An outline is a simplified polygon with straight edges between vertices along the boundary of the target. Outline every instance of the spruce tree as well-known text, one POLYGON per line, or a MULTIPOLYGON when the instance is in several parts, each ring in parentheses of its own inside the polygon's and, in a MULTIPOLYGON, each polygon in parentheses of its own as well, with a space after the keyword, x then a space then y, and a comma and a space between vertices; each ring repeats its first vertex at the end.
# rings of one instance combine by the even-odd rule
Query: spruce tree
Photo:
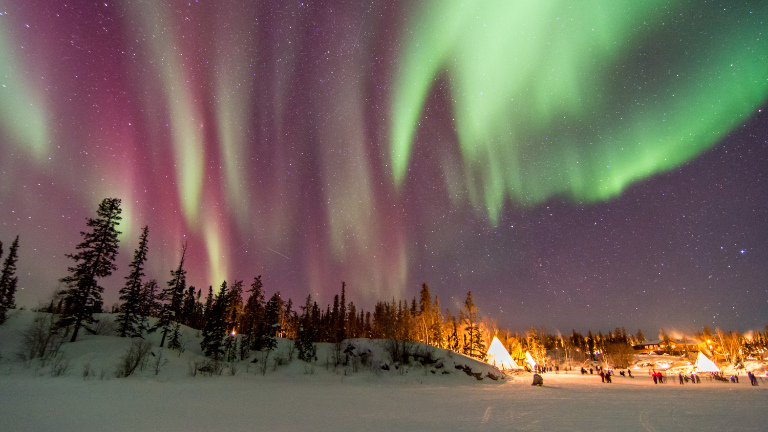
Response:
POLYGON ((639 328, 638 331, 635 337, 636 338, 636 342, 637 344, 641 344, 643 343, 647 340, 643 333, 639 328))
POLYGON ((313 308, 311 295, 308 295, 304 306, 301 307, 302 311, 297 339, 295 341, 298 359, 308 362, 312 361, 314 359, 316 352, 315 344, 316 340, 316 330, 312 318, 313 308))
POLYGON ((204 306, 204 320, 212 310, 213 306, 214 296, 212 290, 212 286, 209 286, 209 290, 208 294, 206 298, 206 302, 204 306))
POLYGON ((126 284, 120 291, 120 299, 123 303, 119 306, 119 313, 116 320, 118 324, 118 332, 121 337, 142 337, 145 330, 141 316, 142 288, 143 290, 142 279, 144 275, 144 265, 147 258, 148 246, 147 242, 148 232, 148 226, 144 226, 140 238, 138 247, 135 251, 133 260, 129 266, 131 270, 129 274, 126 278, 126 284))
POLYGON ((445 348, 445 336, 443 330, 444 327, 443 318, 440 308, 439 298, 435 295, 435 301, 434 306, 432 309, 431 326, 429 331, 430 335, 429 338, 430 344, 439 348, 445 348))
POLYGON ((431 295, 427 284, 423 282, 419 298, 419 322, 418 326, 419 330, 419 341, 428 344, 433 344, 435 343, 431 340, 432 332, 433 315, 431 295))
MULTIPOLYGON (((16 276, 16 264, 18 257, 18 251, 19 237, 17 236, 9 249, 9 253, 4 262, 2 270, 0 274, 0 324, 4 323, 7 318, 6 314, 7 310, 15 308, 15 295, 17 287, 18 278, 16 276)), ((0 257, 2 254, 2 243, 0 243, 0 257)))
MULTIPOLYGON (((147 317, 156 317, 160 308, 157 297, 158 284, 156 280, 153 279, 143 284, 141 292, 140 307, 140 312, 139 314, 145 322, 147 317)), ((150 330, 154 332, 154 329, 150 330)))
POLYGON ((546 336, 542 330, 541 336, 538 335, 534 327, 532 325, 530 332, 528 332, 526 339, 527 345, 527 349, 539 367, 543 367, 544 365, 546 354, 546 349, 542 339, 546 336))
POLYGON ((349 302, 348 309, 346 317, 346 321, 347 331, 346 337, 351 339, 360 337, 358 329, 359 327, 358 316, 356 308, 354 302, 349 302))
POLYGON ((589 329, 587 339, 587 346, 589 354, 589 357, 591 360, 595 360, 595 341, 593 335, 589 329))
POLYGON ((278 291, 270 299, 265 306, 265 310, 264 317, 260 331, 257 337, 257 350, 273 350, 277 345, 276 337, 280 334, 280 319, 283 302, 278 291))
POLYGON ((157 326, 163 329, 160 347, 163 347, 167 336, 170 332, 173 340, 173 345, 178 347, 180 345, 179 336, 179 328, 176 324, 182 319, 181 314, 183 296, 186 286, 186 272, 184 269, 184 265, 187 243, 182 244, 180 263, 176 270, 171 271, 171 280, 167 283, 167 287, 163 290, 160 296, 165 303, 163 304, 160 319, 157 326))
POLYGON ((182 306, 182 315, 184 318, 184 324, 195 329, 201 329, 203 324, 202 321, 202 315, 200 307, 199 300, 202 290, 198 291, 194 286, 189 286, 183 297, 182 306))
POLYGON ((121 219, 120 199, 114 198, 105 198, 99 205, 96 219, 89 218, 86 225, 92 229, 91 233, 80 232, 84 239, 76 248, 80 251, 75 254, 65 255, 75 261, 75 266, 67 268, 70 274, 59 280, 68 287, 63 291, 64 301, 64 310, 58 322, 59 327, 74 326, 70 342, 76 341, 80 328, 84 327, 89 330, 88 325, 96 322, 92 314, 101 312, 103 302, 102 297, 103 287, 99 286, 98 279, 109 276, 117 268, 114 262, 118 251, 118 234, 117 227, 121 219))
POLYGON ((485 347, 482 341, 482 335, 477 320, 477 309, 474 304, 471 291, 467 293, 467 297, 464 304, 465 309, 462 314, 463 318, 466 340, 463 353, 471 357, 480 359, 484 357, 485 347))
POLYGON ((226 314, 228 305, 230 300, 229 295, 229 291, 225 280, 221 286, 220 290, 213 301, 206 314, 204 327, 202 333, 203 339, 201 343, 201 347, 205 355, 213 358, 218 361, 224 353, 224 339, 227 333, 227 321, 226 314))
POLYGON ((451 314, 449 309, 446 309, 446 314, 449 325, 448 326, 448 349, 453 350, 451 351, 459 352, 460 346, 460 342, 458 336, 458 324, 455 316, 451 314))
POLYGON ((330 314, 330 325, 329 332, 330 342, 340 342, 337 340, 339 325, 339 298, 338 294, 334 296, 333 305, 330 314))
POLYGON ((196 299, 195 294, 195 286, 189 286, 185 291, 182 298, 181 314, 184 318, 184 324, 190 327, 194 327, 193 323, 194 319, 194 315, 196 299))
POLYGON ((202 326, 201 331, 203 338, 201 345, 203 352, 205 352, 205 340, 208 330, 206 327, 208 320, 213 312, 214 298, 212 287, 213 286, 209 286, 209 291, 207 295, 205 304, 203 309, 202 326))
POLYGON ((238 334, 240 330, 239 327, 240 317, 243 313, 243 303, 242 299, 243 285, 243 280, 239 280, 234 283, 230 289, 229 298, 229 302, 227 306, 227 317, 229 325, 228 332, 236 331, 238 334))
POLYGON ((298 320, 299 322, 298 314, 293 309, 293 304, 292 299, 289 298, 287 302, 285 302, 285 306, 282 310, 281 320, 280 325, 282 336, 287 339, 296 339, 298 332, 298 320))
POLYGON ((226 360, 229 362, 235 361, 238 350, 238 346, 237 328, 240 316, 243 308, 242 299, 242 285, 243 281, 236 281, 230 290, 225 313, 226 321, 226 337, 224 347, 224 351, 226 354, 226 360))
POLYGON ((240 318, 239 330, 242 336, 240 360, 244 360, 248 355, 250 350, 257 349, 256 345, 257 337, 264 313, 264 305, 263 284, 261 280, 261 275, 255 277, 250 290, 250 294, 243 309, 243 312, 240 318))
POLYGON ((347 338, 346 305, 345 288, 346 284, 342 281, 341 295, 339 307, 339 314, 337 319, 336 338, 336 342, 341 342, 347 338))

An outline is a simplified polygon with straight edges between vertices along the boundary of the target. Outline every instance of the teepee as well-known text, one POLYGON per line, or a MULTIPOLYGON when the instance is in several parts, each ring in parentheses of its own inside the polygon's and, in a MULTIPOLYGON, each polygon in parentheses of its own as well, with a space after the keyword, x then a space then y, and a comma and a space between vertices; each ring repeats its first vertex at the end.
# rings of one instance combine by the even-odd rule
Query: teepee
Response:
POLYGON ((487 363, 493 365, 501 370, 514 370, 521 369, 514 361, 508 352, 498 338, 494 337, 487 353, 487 363))
POLYGON ((527 350, 525 354, 526 358, 525 362, 530 366, 531 370, 536 370, 537 364, 536 362, 531 355, 527 350))
POLYGON ((715 364, 713 361, 708 358, 700 351, 699 351, 697 359, 694 367, 697 372, 720 372, 719 368, 715 364))

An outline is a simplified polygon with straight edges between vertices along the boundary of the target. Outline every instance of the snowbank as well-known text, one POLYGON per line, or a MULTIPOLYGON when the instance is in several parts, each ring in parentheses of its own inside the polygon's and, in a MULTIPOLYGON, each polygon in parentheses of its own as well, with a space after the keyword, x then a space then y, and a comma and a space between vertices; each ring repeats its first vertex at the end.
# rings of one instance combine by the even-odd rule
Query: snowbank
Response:
MULTIPOLYGON (((334 345, 319 345, 317 360, 309 364, 296 360, 284 364, 270 363, 262 376, 261 362, 246 361, 224 366, 220 375, 191 374, 190 365, 201 360, 196 331, 185 328, 186 352, 180 353, 151 347, 154 354, 146 368, 127 378, 116 378, 114 372, 120 357, 130 348, 132 341, 112 336, 87 336, 75 343, 61 346, 69 365, 67 372, 53 377, 51 365, 16 361, 12 354, 21 342, 21 331, 33 321, 34 313, 15 310, 8 322, 0 328, 0 430, 115 431, 143 430, 182 431, 207 430, 249 431, 318 430, 348 431, 437 430, 529 430, 540 431, 579 430, 606 431, 765 430, 768 423, 768 380, 753 388, 746 379, 737 384, 705 379, 700 385, 656 384, 638 368, 634 378, 615 376, 612 384, 603 384, 598 375, 582 375, 576 372, 543 374, 544 387, 531 386, 531 374, 521 374, 496 381, 486 378, 480 382, 455 366, 470 366, 473 372, 492 372, 496 369, 454 353, 434 351, 443 364, 423 364, 414 358, 410 365, 393 364, 380 341, 352 340, 358 361, 361 353, 370 351, 368 363, 350 361, 345 365, 333 367, 334 345), (157 375, 152 365, 162 353, 163 360, 157 375), (85 375, 86 364, 93 372, 85 375)), ((273 358, 289 354, 290 341, 280 341, 273 358)))

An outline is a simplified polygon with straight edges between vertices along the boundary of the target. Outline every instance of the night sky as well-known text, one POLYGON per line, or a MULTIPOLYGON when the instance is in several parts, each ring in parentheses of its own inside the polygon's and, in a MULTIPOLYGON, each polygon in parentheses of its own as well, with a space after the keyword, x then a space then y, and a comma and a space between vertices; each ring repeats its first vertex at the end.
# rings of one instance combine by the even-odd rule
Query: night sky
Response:
POLYGON ((106 305, 115 304, 143 225, 149 225, 149 275, 165 285, 186 240, 188 283, 200 288, 262 276, 268 296, 276 290, 300 304, 309 293, 323 306, 347 283, 347 299, 369 311, 377 300, 412 298, 424 282, 454 314, 470 289, 481 314, 517 331, 546 325, 550 330, 611 330, 618 326, 652 335, 660 328, 695 330, 705 325, 745 331, 768 323, 768 1, 531 1, 515 0, 437 1, 106 1, 0 0, 0 237, 5 249, 20 235, 18 304, 35 307, 56 289, 81 238, 79 234, 104 197, 121 197, 124 216, 117 273, 103 281, 106 305))

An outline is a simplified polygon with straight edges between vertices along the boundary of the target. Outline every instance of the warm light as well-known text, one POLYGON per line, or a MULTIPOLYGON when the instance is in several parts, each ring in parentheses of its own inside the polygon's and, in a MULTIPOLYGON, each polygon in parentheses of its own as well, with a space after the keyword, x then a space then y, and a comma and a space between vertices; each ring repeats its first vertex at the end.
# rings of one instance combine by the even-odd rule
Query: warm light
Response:
POLYGON ((233 332, 232 330, 231 334, 233 337, 236 335, 236 332, 233 328, 233 332))

